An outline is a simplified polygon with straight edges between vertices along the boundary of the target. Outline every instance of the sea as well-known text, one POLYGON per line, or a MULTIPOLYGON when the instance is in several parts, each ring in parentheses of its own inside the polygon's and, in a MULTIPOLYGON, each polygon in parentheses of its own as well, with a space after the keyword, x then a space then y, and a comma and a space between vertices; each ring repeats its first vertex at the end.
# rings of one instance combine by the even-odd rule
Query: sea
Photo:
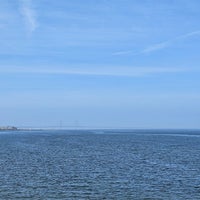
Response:
POLYGON ((39 131, 0 131, 0 199, 5 200, 20 199, 70 199, 85 200, 93 199, 124 200, 128 199, 145 200, 200 200, 200 130, 58 130, 43 130, 39 131))

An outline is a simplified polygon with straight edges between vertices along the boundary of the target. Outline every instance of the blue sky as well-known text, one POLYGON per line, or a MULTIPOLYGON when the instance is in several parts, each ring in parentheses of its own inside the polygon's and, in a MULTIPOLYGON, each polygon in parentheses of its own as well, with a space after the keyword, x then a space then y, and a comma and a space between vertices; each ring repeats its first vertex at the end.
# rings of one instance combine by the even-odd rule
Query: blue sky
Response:
POLYGON ((200 61, 199 57, 200 47, 200 4, 199 0, 95 0, 14 0, 0 0, 0 113, 0 125, 33 126, 58 126, 61 120, 64 126, 128 128, 200 128, 200 61))

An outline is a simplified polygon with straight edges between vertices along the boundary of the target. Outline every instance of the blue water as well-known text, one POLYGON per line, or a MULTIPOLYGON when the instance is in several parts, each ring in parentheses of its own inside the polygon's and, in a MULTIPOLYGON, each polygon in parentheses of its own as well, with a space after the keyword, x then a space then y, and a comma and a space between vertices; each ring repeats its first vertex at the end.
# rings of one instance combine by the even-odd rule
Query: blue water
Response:
POLYGON ((147 199, 185 199, 200 199, 200 131, 189 131, 181 130, 177 131, 169 130, 153 130, 149 131, 145 130, 113 131, 85 131, 58 131, 0 132, 0 199, 147 199))

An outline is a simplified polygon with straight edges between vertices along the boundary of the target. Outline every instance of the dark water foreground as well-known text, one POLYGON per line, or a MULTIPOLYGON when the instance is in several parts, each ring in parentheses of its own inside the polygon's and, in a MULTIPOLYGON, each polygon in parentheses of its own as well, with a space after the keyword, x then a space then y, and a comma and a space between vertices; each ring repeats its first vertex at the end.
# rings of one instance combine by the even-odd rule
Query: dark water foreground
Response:
POLYGON ((59 131, 21 132, 0 132, 0 199, 107 199, 174 199, 193 200, 200 199, 200 131, 90 131, 59 131))

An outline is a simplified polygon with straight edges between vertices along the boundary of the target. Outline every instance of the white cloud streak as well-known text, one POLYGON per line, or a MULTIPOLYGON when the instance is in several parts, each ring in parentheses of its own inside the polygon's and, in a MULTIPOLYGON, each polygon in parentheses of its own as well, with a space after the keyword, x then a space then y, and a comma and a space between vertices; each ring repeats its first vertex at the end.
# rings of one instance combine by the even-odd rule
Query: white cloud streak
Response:
POLYGON ((114 53, 111 55, 115 55, 115 56, 119 55, 123 55, 132 54, 134 52, 130 51, 119 51, 114 53))
POLYGON ((126 51, 121 51, 113 53, 113 55, 137 55, 151 53, 155 51, 158 51, 169 47, 175 44, 176 42, 187 39, 191 37, 198 36, 200 35, 200 30, 196 30, 198 31, 194 31, 186 34, 180 35, 172 39, 166 41, 151 45, 151 46, 145 48, 141 51, 139 52, 135 52, 134 54, 134 52, 130 50, 126 51))
POLYGON ((30 0, 20 0, 20 10, 23 17, 26 23, 28 30, 32 33, 37 28, 38 24, 36 18, 36 13, 34 9, 33 10, 32 1, 30 0))
POLYGON ((172 41, 167 41, 159 43, 158 43, 148 47, 144 49, 140 52, 137 54, 151 53, 151 52, 160 50, 166 48, 172 44, 172 41))
POLYGON ((161 68, 155 67, 126 67, 128 66, 122 67, 108 67, 104 66, 92 67, 70 67, 72 68, 66 67, 40 67, 36 66, 38 67, 8 67, 0 68, 0 73, 16 73, 21 74, 25 73, 32 74, 43 74, 64 75, 72 75, 93 76, 105 76, 126 77, 141 77, 156 74, 176 73, 180 73, 190 71, 194 69, 179 68, 168 67, 159 67, 161 68))
POLYGON ((146 48, 139 53, 150 53, 154 51, 158 51, 159 50, 164 49, 172 45, 178 41, 182 40, 198 35, 200 35, 200 31, 199 30, 197 31, 192 32, 182 35, 179 36, 174 38, 174 39, 169 40, 159 43, 158 43, 146 48))

